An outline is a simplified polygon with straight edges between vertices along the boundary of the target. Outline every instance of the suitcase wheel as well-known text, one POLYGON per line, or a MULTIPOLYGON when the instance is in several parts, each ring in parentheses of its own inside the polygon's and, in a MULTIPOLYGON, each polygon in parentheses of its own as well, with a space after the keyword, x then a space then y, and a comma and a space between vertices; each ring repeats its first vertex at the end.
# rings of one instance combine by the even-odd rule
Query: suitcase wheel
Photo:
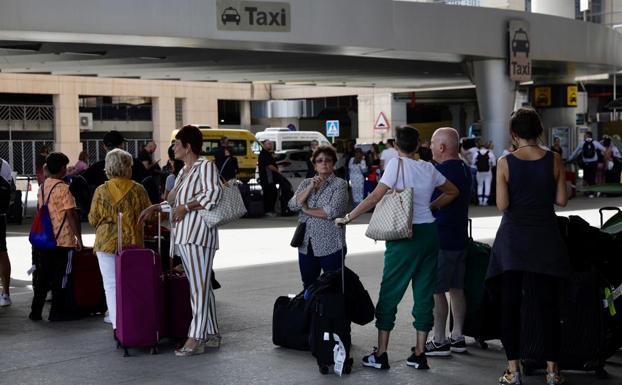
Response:
POLYGON ((479 344, 481 348, 481 349, 486 350, 488 349, 488 345, 486 341, 485 343, 485 340, 481 339, 477 339, 477 341, 479 344))
POLYGON ((320 373, 324 375, 328 374, 329 373, 329 369, 327 365, 320 365, 319 368, 320 373))
POLYGON ((595 374, 598 379, 605 379, 609 377, 609 375, 607 371, 604 368, 600 367, 602 368, 598 368, 595 370, 595 374))
POLYGON ((150 353, 151 355, 155 355, 159 354, 159 348, 157 344, 155 345, 151 348, 150 353))
POLYGON ((130 355, 127 348, 124 348, 124 353, 123 357, 130 357, 130 355))

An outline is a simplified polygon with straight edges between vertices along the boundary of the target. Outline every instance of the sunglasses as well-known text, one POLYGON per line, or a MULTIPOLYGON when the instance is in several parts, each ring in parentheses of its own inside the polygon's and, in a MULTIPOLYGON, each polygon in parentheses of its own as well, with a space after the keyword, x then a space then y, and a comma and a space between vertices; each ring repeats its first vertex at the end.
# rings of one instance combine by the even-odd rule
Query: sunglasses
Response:
POLYGON ((329 158, 317 158, 315 161, 316 164, 324 163, 328 164, 329 163, 333 163, 333 160, 329 158))

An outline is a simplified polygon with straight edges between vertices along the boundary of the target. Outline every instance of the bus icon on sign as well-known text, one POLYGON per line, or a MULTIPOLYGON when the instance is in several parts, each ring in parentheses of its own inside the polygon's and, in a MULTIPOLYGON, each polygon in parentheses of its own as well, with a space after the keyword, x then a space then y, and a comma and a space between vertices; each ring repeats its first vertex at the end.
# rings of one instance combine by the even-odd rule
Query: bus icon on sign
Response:
POLYGON ((519 52, 524 53, 525 57, 529 57, 529 39, 527 33, 520 27, 514 34, 513 39, 512 37, 511 48, 514 57, 519 52))
POLYGON ((230 22, 233 22, 237 24, 235 25, 239 25, 240 23, 241 18, 239 13, 235 8, 231 7, 227 7, 223 12, 221 16, 222 21, 225 25, 230 22))

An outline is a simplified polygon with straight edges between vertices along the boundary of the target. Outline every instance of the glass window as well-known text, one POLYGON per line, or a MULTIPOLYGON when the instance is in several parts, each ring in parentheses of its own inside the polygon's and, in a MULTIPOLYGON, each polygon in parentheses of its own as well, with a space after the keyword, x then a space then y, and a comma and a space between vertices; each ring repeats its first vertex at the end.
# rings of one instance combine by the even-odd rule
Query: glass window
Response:
MULTIPOLYGON (((229 146, 232 148, 234 156, 246 156, 247 152, 247 144, 245 140, 235 140, 229 139, 229 146)), ((220 145, 220 140, 215 139, 203 140, 203 151, 202 155, 211 155, 213 156, 220 145)))
POLYGON ((301 140, 299 141, 282 141, 282 150, 291 149, 310 149, 310 144, 311 140, 301 140))

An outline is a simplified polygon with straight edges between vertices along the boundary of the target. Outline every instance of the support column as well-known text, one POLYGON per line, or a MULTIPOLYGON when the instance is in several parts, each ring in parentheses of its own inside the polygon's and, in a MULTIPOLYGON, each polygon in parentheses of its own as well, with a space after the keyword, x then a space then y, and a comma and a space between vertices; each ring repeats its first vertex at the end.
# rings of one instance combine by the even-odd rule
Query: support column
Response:
POLYGON ((61 152, 65 154, 70 160, 70 165, 73 165, 78 159, 79 154, 82 150, 82 145, 80 142, 79 117, 79 101, 78 94, 72 90, 53 95, 54 111, 55 115, 54 118, 55 142, 54 151, 61 152))
POLYGON ((218 102, 217 98, 204 95, 198 95, 196 96, 189 96, 183 99, 182 106, 184 124, 207 124, 213 127, 218 127, 218 102))
POLYGON ((406 124, 406 103, 397 103, 393 101, 393 94, 384 92, 382 93, 375 93, 362 95, 358 95, 358 135, 357 142, 362 143, 367 143, 376 142, 394 137, 395 127, 406 124), (390 131, 382 133, 375 131, 374 128, 377 118, 382 111, 385 114, 390 125, 390 131))
POLYGON ((242 100, 241 102, 240 100, 240 125, 242 129, 245 129, 250 130, 251 128, 251 102, 242 100))
POLYGON ((461 109, 461 105, 451 105, 448 107, 452 117, 452 127, 458 131, 459 133, 464 131, 462 130, 461 109))
POLYGON ((509 78, 506 72, 506 61, 502 59, 491 59, 493 60, 473 61, 474 77, 478 102, 482 125, 482 136, 484 141, 492 141, 494 148, 494 152, 498 157, 507 145, 510 139, 509 128, 509 118, 514 106, 514 100, 515 96, 514 83, 509 78))
POLYGON ((531 12, 545 14, 562 17, 573 19, 575 18, 575 2, 566 0, 531 0, 531 12))
POLYGON ((175 97, 156 97, 152 99, 153 140, 157 146, 157 154, 154 159, 160 159, 160 166, 164 166, 168 158, 168 148, 171 142, 171 133, 176 128, 175 109, 175 97))

